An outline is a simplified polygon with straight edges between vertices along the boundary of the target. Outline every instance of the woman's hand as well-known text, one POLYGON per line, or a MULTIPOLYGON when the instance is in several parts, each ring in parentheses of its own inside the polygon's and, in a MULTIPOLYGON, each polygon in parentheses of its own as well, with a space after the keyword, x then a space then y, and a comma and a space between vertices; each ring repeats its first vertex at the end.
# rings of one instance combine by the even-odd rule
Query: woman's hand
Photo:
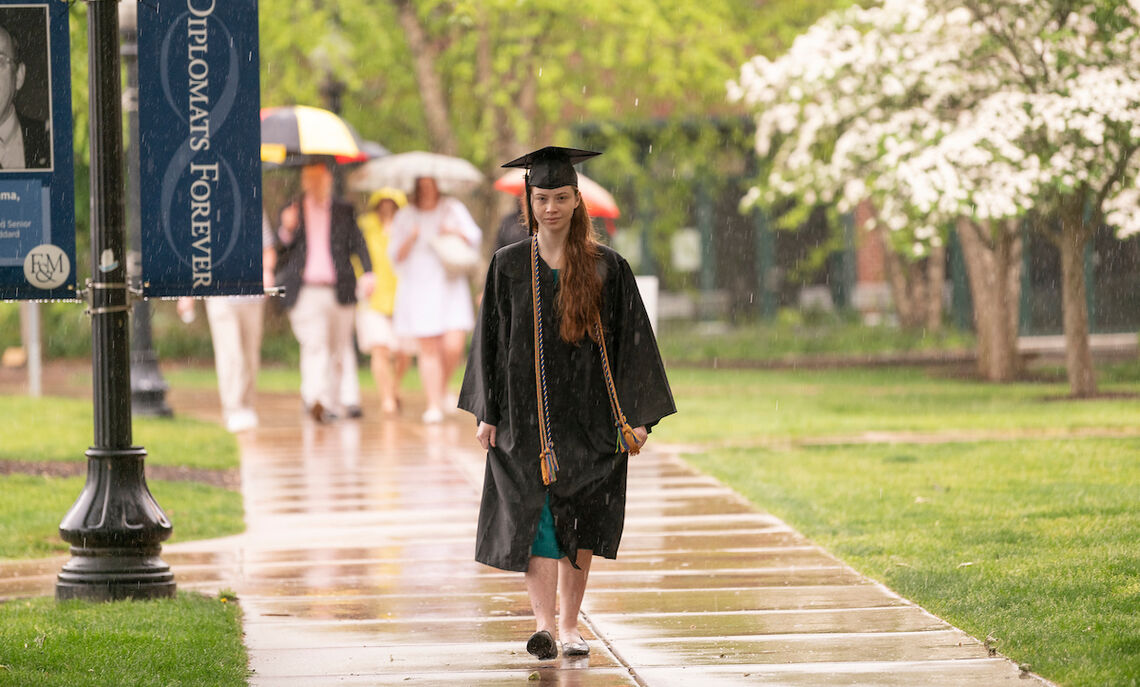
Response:
POLYGON ((481 421, 478 426, 476 437, 483 449, 488 449, 496 446, 496 441, 497 427, 481 421))
POLYGON ((375 276, 373 272, 365 272, 357 279, 356 292, 356 296, 357 300, 362 301, 370 298, 375 288, 375 276))
POLYGON ((398 248, 395 258, 396 262, 402 262, 408 258, 420 235, 420 229, 418 224, 413 226, 402 244, 398 248))
POLYGON ((633 432, 638 443, 639 448, 644 446, 647 441, 648 435, 648 431, 645 426, 640 426, 633 428, 633 432))
POLYGON ((448 223, 446 223, 441 225, 438 231, 438 235, 450 235, 457 236, 470 246, 471 242, 459 227, 448 223))
POLYGON ((280 215, 280 224, 279 237, 283 243, 288 244, 292 243, 300 222, 300 208, 298 203, 294 202, 283 209, 280 215))

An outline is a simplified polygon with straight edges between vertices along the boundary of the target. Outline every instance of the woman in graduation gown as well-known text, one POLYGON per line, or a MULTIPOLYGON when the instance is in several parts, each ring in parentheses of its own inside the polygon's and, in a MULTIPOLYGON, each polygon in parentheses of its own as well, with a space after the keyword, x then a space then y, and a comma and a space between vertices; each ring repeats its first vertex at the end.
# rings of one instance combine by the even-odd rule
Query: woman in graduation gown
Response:
POLYGON ((476 544, 476 560, 499 569, 523 572, 537 627, 527 644, 529 653, 548 660, 557 656, 556 631, 565 656, 584 655, 590 650, 578 631, 578 617, 593 555, 615 559, 623 530, 628 456, 641 448, 654 424, 676 410, 653 333, 629 265, 618 253, 598 243, 579 192, 573 164, 598 153, 550 146, 503 165, 528 169, 526 211, 532 238, 500 249, 492 258, 459 401, 478 421, 477 439, 488 452, 476 544), (624 414, 627 434, 624 444, 614 415, 624 414), (555 600, 561 587, 556 628, 555 600), (619 412, 610 401, 616 391, 619 412), (599 322, 605 355, 598 339, 599 322))

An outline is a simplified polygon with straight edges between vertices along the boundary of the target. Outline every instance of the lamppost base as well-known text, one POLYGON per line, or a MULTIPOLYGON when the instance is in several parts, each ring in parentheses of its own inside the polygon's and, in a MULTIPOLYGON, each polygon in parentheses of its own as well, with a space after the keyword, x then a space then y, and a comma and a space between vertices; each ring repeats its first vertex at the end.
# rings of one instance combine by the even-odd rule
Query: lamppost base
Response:
MULTIPOLYGON (((149 301, 141 300, 135 304, 131 319, 132 333, 130 339, 131 350, 130 355, 131 405, 132 415, 151 417, 170 417, 174 414, 166 401, 166 393, 169 387, 161 372, 157 354, 153 348, 152 337, 152 319, 149 301)), ((136 236, 131 239, 137 245, 140 239, 136 236)))
POLYGON ((160 557, 160 547, 145 551, 134 549, 98 549, 71 547, 72 558, 63 567, 58 575, 55 596, 58 601, 77 599, 100 602, 130 599, 143 600, 174 597, 176 590, 176 584, 169 566, 160 557))
POLYGON ((71 559, 63 565, 57 579, 56 600, 79 599, 95 601, 109 601, 129 598, 148 599, 171 597, 175 592, 174 576, 169 566, 160 557, 161 543, 172 531, 171 524, 147 488, 144 470, 145 449, 137 446, 119 449, 91 448, 86 452, 88 460, 87 481, 80 496, 60 524, 60 536, 71 545, 71 559))
POLYGON ((165 389, 159 390, 133 390, 131 396, 131 406, 133 415, 148 417, 173 417, 174 412, 167 404, 165 398, 165 389))

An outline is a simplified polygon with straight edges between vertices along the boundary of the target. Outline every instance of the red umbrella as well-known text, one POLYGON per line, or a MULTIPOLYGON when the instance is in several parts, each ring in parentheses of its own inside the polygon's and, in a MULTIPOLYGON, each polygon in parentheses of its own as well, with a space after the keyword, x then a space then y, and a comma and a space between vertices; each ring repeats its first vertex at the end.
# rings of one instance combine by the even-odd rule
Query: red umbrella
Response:
MULTIPOLYGON (((591 216, 611 220, 620 216, 620 211, 612 195, 601 186, 581 173, 578 173, 579 190, 591 216)), ((524 170, 520 169, 511 169, 494 183, 495 189, 517 196, 521 196, 525 190, 524 170)), ((612 222, 607 222, 607 228, 613 233, 612 222)))

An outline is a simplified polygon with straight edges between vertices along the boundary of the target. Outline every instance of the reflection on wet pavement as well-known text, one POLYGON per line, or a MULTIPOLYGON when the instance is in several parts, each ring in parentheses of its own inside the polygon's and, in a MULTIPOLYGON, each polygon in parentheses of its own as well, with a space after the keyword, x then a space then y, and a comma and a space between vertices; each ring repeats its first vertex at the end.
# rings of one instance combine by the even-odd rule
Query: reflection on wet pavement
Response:
MULTIPOLYGON (((590 657, 540 662, 525 653, 524 642, 534 627, 521 575, 490 569, 473 562, 475 527, 484 464, 470 417, 460 416, 428 429, 409 419, 383 420, 373 413, 362 420, 320 425, 302 417, 292 396, 266 397, 261 402, 262 428, 240 435, 247 532, 227 539, 174 544, 163 550, 181 589, 234 589, 241 601, 254 686, 539 684, 564 687, 710 685, 972 685, 1029 684, 1011 662, 992 656, 975 640, 848 568, 769 514, 758 511, 716 481, 693 471, 665 448, 657 445, 631 461, 629 505, 623 545, 618 561, 595 560, 584 608, 584 635, 593 648, 590 657)), ((5 566, 0 577, 0 597, 49 592, 62 559, 5 566)), ((182 407, 211 408, 209 395, 178 395, 182 407)))

